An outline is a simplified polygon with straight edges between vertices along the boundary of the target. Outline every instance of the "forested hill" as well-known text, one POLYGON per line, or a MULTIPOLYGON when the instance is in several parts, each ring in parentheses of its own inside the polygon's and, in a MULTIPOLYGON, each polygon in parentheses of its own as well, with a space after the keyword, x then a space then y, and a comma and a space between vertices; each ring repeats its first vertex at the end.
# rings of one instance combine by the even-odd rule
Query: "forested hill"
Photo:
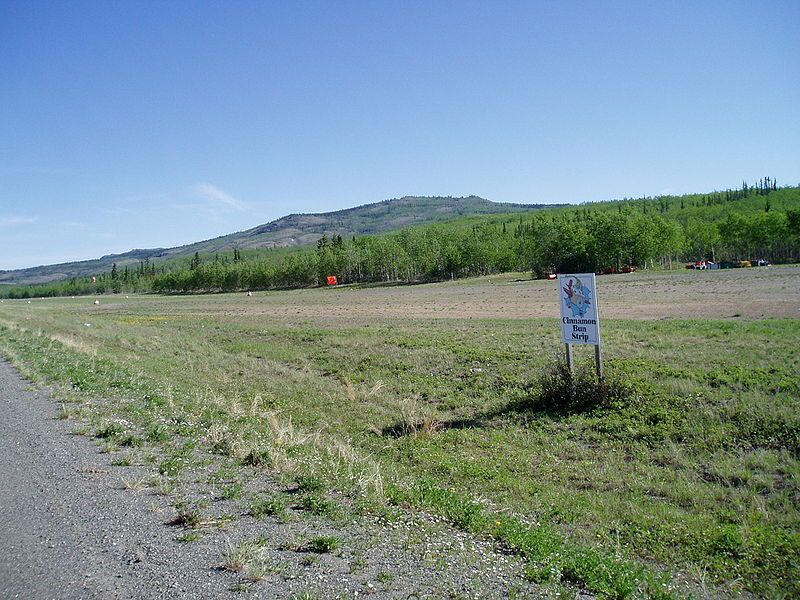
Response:
POLYGON ((115 263, 118 269, 138 267, 145 260, 155 264, 170 259, 188 258, 196 253, 211 254, 262 248, 286 248, 315 244, 321 236, 337 234, 345 237, 386 232, 412 225, 430 224, 459 217, 529 211, 541 208, 546 205, 497 203, 476 196, 462 197, 427 197, 407 196, 333 212, 312 214, 293 214, 247 230, 187 245, 172 248, 138 249, 121 254, 108 255, 97 259, 0 272, 0 283, 27 284, 44 283, 78 277, 86 277, 110 271, 115 263))
POLYGON ((409 198, 323 215, 289 216, 271 225, 181 248, 181 256, 164 251, 158 260, 141 259, 132 267, 116 259, 106 271, 97 270, 87 277, 36 285, 0 286, 0 297, 16 298, 114 292, 202 292, 303 287, 324 284, 331 275, 341 283, 436 281, 511 271, 528 271, 538 276, 560 272, 605 272, 630 268, 682 268, 685 262, 710 261, 725 267, 747 266, 751 261, 781 263, 800 262, 800 186, 777 187, 775 180, 766 177, 753 186, 743 183, 740 189, 691 195, 617 200, 522 212, 530 207, 497 205, 476 199, 449 199, 458 216, 435 199, 426 199, 418 206, 409 198), (292 243, 316 242, 298 247, 281 246, 277 234, 290 236, 292 243), (427 207, 446 220, 413 218, 427 207), (222 252, 226 239, 234 242, 232 251, 222 252), (261 247, 247 243, 247 239, 262 239, 261 247), (473 213, 467 209, 471 203, 478 205, 473 213))

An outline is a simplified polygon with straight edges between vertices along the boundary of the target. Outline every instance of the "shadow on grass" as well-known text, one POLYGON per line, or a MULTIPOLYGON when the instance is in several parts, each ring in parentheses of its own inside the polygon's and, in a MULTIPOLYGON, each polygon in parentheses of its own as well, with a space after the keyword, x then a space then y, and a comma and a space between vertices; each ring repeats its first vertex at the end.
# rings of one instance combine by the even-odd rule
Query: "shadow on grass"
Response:
POLYGON ((523 415, 534 418, 545 417, 557 420, 580 414, 627 405, 635 396, 635 387, 631 384, 607 377, 599 381, 591 368, 585 368, 572 371, 563 363, 559 362, 541 374, 537 383, 522 385, 516 398, 501 407, 488 411, 480 412, 471 417, 442 420, 429 416, 424 419, 402 419, 375 432, 382 436, 396 438, 433 434, 440 431, 484 428, 490 428, 497 419, 514 415, 523 415))
POLYGON ((478 415, 473 418, 462 418, 442 421, 430 418, 415 422, 410 423, 404 420, 401 420, 379 430, 378 433, 384 437, 400 438, 409 436, 434 433, 440 431, 456 429, 467 429, 484 428, 488 426, 485 419, 489 415, 478 415))

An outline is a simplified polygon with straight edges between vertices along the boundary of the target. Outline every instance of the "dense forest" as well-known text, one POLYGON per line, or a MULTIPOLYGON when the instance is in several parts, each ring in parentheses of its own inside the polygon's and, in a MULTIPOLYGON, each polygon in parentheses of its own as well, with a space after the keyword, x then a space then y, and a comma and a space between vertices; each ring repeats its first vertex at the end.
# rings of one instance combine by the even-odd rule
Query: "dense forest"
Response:
POLYGON ((92 278, 80 278, 40 285, 0 288, 0 295, 10 298, 150 291, 167 293, 303 287, 323 284, 331 274, 341 283, 436 281, 511 271, 530 271, 535 277, 557 272, 597 272, 629 266, 656 269, 683 268, 685 263, 706 260, 737 265, 743 260, 765 259, 775 263, 800 261, 800 187, 778 187, 775 181, 766 177, 753 186, 743 183, 739 189, 708 194, 631 199, 558 208, 531 213, 477 216, 431 225, 404 228, 390 233, 344 239, 340 235, 324 236, 313 246, 290 252, 270 251, 205 255, 196 253, 190 261, 169 261, 159 264, 145 260, 135 269, 112 270, 92 278))

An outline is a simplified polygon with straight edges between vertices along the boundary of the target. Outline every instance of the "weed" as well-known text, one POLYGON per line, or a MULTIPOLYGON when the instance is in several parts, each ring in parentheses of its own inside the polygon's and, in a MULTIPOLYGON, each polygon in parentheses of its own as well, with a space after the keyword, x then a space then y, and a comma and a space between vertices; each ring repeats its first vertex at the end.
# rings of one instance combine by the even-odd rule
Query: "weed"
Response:
POLYGON ((303 495, 299 501, 297 506, 301 510, 307 511, 313 514, 320 516, 332 517, 336 515, 338 511, 338 507, 336 503, 318 494, 312 494, 303 495))
POLYGON ((176 505, 177 514, 170 522, 171 525, 182 526, 192 528, 198 527, 203 523, 202 514, 199 507, 191 505, 185 502, 181 502, 176 505))
POLYGON ((220 494, 223 499, 230 500, 238 499, 241 495, 244 488, 243 483, 238 482, 224 487, 223 488, 220 494))
POLYGON ((253 582, 257 582, 262 580, 275 569, 262 560, 253 560, 246 568, 246 575, 249 580, 253 582))
POLYGON ((443 515, 463 529, 479 533, 489 533, 509 547, 526 557, 529 562, 525 576, 534 583, 543 583, 565 581, 578 584, 600 592, 611 598, 627 598, 644 582, 649 582, 646 571, 630 561, 622 560, 590 548, 567 544, 557 532, 544 525, 532 526, 510 517, 492 517, 482 505, 464 498, 456 492, 443 489, 432 481, 426 481, 409 490, 393 489, 391 498, 395 501, 410 500, 412 504, 428 507, 443 515))
POLYGON ((429 409, 424 409, 421 405, 419 395, 412 395, 411 397, 403 399, 399 404, 400 410, 400 419, 393 425, 384 430, 384 434, 390 435, 394 437, 407 436, 429 436, 439 431, 441 427, 441 423, 438 417, 429 409))
POLYGON ((251 449, 242 461, 246 465, 256 467, 267 467, 272 465, 272 458, 270 452, 265 449, 260 450, 258 449, 251 449))
POLYGON ((303 551, 307 546, 307 538, 302 534, 296 534, 286 539, 279 544, 279 549, 283 551, 298 552, 303 551))
POLYGON ((283 514, 287 507, 288 503, 285 498, 281 495, 276 494, 268 497, 254 496, 251 502, 250 509, 250 514, 256 518, 263 518, 269 516, 278 516, 283 514))
POLYGON ((237 544, 228 542, 223 552, 223 564, 225 569, 236 572, 244 570, 257 556, 259 548, 250 542, 244 542, 237 544))
POLYGON ((266 544, 260 537, 254 540, 243 541, 237 544, 227 542, 222 558, 224 568, 231 571, 244 572, 247 578, 252 582, 261 581, 269 572, 277 572, 279 568, 269 564, 264 555, 262 549, 266 544))
POLYGON ((143 477, 138 479, 127 479, 123 477, 121 481, 125 489, 129 489, 135 491, 140 491, 148 487, 149 483, 147 477, 143 477))
POLYGON ((113 454, 119 450, 119 446, 115 442, 111 441, 104 441, 100 446, 100 452, 109 454, 113 454))
POLYGON ((166 458, 159 464, 158 471, 161 475, 172 477, 177 476, 182 470, 188 466, 190 462, 190 458, 189 454, 192 446, 188 445, 176 450, 166 458))
POLYGON ((119 440, 118 445, 122 447, 126 447, 128 448, 141 446, 144 440, 133 435, 128 435, 119 440))
POLYGON ((309 543, 308 547, 309 551, 319 554, 330 553, 339 549, 342 545, 342 541, 340 538, 333 536, 320 536, 312 539, 309 543))
POLYGON ((352 382, 349 378, 345 377, 344 379, 345 391, 346 395, 351 402, 356 402, 357 400, 355 388, 352 382))
POLYGON ((206 432, 204 436, 204 441, 211 449, 216 454, 227 456, 232 456, 234 453, 234 444, 232 440, 231 433, 225 425, 219 423, 211 426, 206 432))
POLYGON ((175 480, 165 477, 160 477, 156 476, 151 478, 151 485, 159 495, 166 496, 172 495, 176 489, 176 484, 175 480))
POLYGON ((355 557, 351 559, 350 564, 350 573, 354 573, 365 568, 367 566, 367 562, 365 557, 363 553, 359 552, 355 557))
POLYGON ((390 572, 386 571, 379 571, 375 578, 377 582, 382 583, 389 583, 395 579, 395 575, 390 572))
POLYGON ((148 441, 155 443, 161 443, 165 442, 170 439, 170 435, 168 430, 166 426, 162 424, 155 424, 148 428, 146 436, 148 441))
POLYGON ((112 438, 118 436, 124 432, 124 428, 120 424, 111 422, 113 423, 107 423, 100 428, 95 431, 94 437, 101 439, 107 439, 112 438))
POLYGON ((302 475, 297 477, 298 491, 306 493, 313 493, 322 491, 325 486, 323 481, 320 477, 311 475, 302 475))
POLYGON ((132 466, 133 462, 130 454, 126 454, 113 460, 111 463, 112 466, 132 466))
POLYGON ((189 543, 200 540, 202 536, 200 532, 195 530, 193 530, 184 533, 176 538, 177 541, 181 543, 189 543))
POLYGON ((68 404, 63 402, 59 404, 58 419, 62 420, 77 419, 81 418, 85 415, 82 409, 71 406, 68 404))
POLYGON ((216 471, 210 474, 207 479, 208 483, 216 484, 225 483, 229 483, 235 481, 237 477, 237 470, 227 466, 222 466, 216 471))
POLYGON ((301 565, 308 567, 318 563, 319 561, 319 557, 313 554, 308 554, 303 556, 301 560, 301 565))
POLYGON ((177 475, 183 467, 181 458, 179 457, 173 456, 163 460, 159 465, 158 470, 159 474, 166 476, 173 477, 177 475))

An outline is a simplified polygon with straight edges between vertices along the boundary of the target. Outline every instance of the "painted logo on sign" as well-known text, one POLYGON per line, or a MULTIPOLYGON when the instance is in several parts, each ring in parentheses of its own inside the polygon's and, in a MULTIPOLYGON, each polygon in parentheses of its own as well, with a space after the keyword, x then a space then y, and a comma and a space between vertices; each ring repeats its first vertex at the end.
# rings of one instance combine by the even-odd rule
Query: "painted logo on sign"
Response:
POLYGON ((582 317, 588 312, 592 312, 592 305, 593 301, 591 289, 583 284, 580 279, 576 277, 568 278, 567 284, 561 288, 564 294, 563 299, 566 309, 570 312, 573 317, 582 317))

